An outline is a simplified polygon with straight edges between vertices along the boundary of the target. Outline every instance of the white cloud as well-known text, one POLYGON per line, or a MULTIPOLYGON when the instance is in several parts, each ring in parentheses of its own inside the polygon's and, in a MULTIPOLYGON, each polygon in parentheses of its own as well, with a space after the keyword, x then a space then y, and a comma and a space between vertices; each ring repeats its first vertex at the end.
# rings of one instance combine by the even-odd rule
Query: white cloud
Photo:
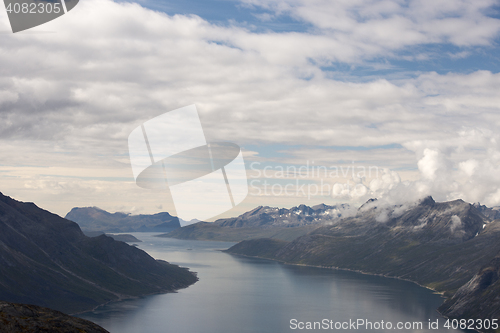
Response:
POLYGON ((429 195, 433 196, 438 201, 446 201, 458 199, 462 199, 467 202, 480 202, 489 206, 495 206, 500 205, 500 155, 499 139, 498 134, 478 131, 464 131, 443 141, 416 141, 407 143, 406 147, 414 152, 419 159, 417 164, 420 177, 416 180, 406 181, 401 181, 395 172, 387 173, 380 179, 375 179, 370 183, 366 198, 371 197, 376 197, 387 203, 396 204, 407 202, 411 202, 429 195))
POLYGON ((438 151, 426 148, 424 151, 424 156, 419 160, 418 165, 420 171, 423 179, 431 181, 435 181, 437 177, 437 172, 440 166, 443 161, 440 157, 440 155, 438 151))
MULTIPOLYGON (((413 78, 394 80, 379 78, 356 83, 326 75, 319 66, 335 61, 354 63, 377 57, 388 56, 409 46, 430 43, 450 43, 469 46, 490 44, 499 32, 498 21, 483 14, 493 2, 458 2, 450 8, 449 2, 436 1, 424 8, 412 1, 407 7, 397 2, 252 1, 255 6, 266 6, 276 15, 289 14, 315 25, 311 32, 258 33, 236 26, 218 26, 195 16, 169 16, 129 3, 117 3, 107 0, 87 0, 63 17, 23 33, 3 34, 0 50, 0 165, 17 168, 22 165, 67 168, 65 176, 80 177, 81 166, 97 170, 91 177, 98 177, 99 170, 114 170, 122 177, 132 177, 127 158, 127 137, 130 131, 146 120, 170 110, 196 103, 208 138, 212 140, 229 140, 243 145, 254 143, 321 146, 368 146, 402 144, 406 149, 398 149, 393 156, 385 150, 365 152, 343 151, 338 157, 359 161, 369 153, 371 161, 386 161, 383 167, 418 166, 427 180, 411 183, 416 193, 436 193, 445 198, 458 196, 490 203, 499 202, 500 195, 493 187, 500 183, 493 174, 497 169, 496 136, 465 133, 456 143, 456 132, 477 130, 494 133, 500 124, 500 74, 483 71, 461 74, 424 73, 413 78), (454 159, 461 145, 470 150, 469 138, 478 147, 490 147, 483 155, 467 152, 462 159, 454 159), (427 181, 447 174, 447 195, 427 181), (471 177, 459 183, 452 181, 456 177, 471 177)), ((343 198, 360 200, 373 194, 400 193, 406 180, 389 172, 381 182, 359 186, 357 196, 337 187, 343 198)), ((78 202, 82 190, 56 180, 59 171, 29 184, 42 194, 46 192, 78 202)), ((312 154, 298 150, 288 154, 286 160, 316 159, 312 154)), ((22 187, 25 199, 27 187, 11 178, 8 183, 13 193, 22 187)), ((316 148, 324 163, 336 163, 322 148, 316 148)), ((0 10, 0 30, 9 30, 6 14, 0 10)), ((30 169, 25 176, 38 179, 42 171, 30 169)), ((85 179, 79 179, 83 186, 102 186, 85 179)), ((112 184, 109 192, 129 189, 112 184)))
POLYGON ((451 218, 451 220, 450 229, 453 234, 456 229, 461 229, 462 227, 462 223, 460 217, 456 215, 453 215, 451 218))
POLYGON ((461 127, 466 119, 469 127, 482 126, 485 120, 492 126, 498 121, 500 75, 484 71, 468 74, 423 74, 416 78, 392 82, 382 79, 359 83, 332 80, 326 77, 317 66, 310 63, 307 59, 325 59, 326 54, 335 54, 327 45, 338 43, 329 36, 316 36, 305 33, 252 33, 241 28, 215 26, 197 17, 169 16, 142 8, 135 4, 118 4, 104 0, 84 2, 68 15, 38 28, 39 31, 54 30, 53 34, 27 34, 6 35, 1 54, 3 90, 8 99, 0 98, 0 117, 7 121, 0 125, 3 137, 60 138, 79 140, 90 136, 97 141, 111 140, 115 148, 124 149, 124 145, 112 140, 121 139, 140 122, 169 110, 193 103, 198 105, 209 138, 218 140, 230 138, 241 143, 265 142, 355 146, 360 145, 382 145, 407 141, 442 138, 461 127), (477 119, 469 119, 472 112, 477 114, 477 119), (89 28, 89 21, 96 24, 89 28))
POLYGON ((307 22, 318 29, 317 34, 327 35, 332 39, 342 42, 347 49, 363 50, 367 56, 382 55, 390 55, 392 51, 399 50, 412 45, 435 43, 449 43, 460 46, 490 45, 497 36, 500 30, 500 21, 487 14, 497 2, 492 0, 478 1, 420 1, 416 0, 408 1, 389 1, 367 0, 343 1, 308 0, 243 0, 245 4, 266 9, 278 15, 289 15, 298 20, 307 22))

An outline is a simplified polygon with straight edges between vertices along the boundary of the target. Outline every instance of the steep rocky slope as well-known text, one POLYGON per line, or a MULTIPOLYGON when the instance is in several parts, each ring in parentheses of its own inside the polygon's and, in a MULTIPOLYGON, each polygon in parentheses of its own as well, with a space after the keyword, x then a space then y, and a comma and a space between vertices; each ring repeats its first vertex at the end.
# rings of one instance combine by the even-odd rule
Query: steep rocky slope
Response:
POLYGON ((106 302, 148 294, 170 291, 188 286, 197 280, 196 275, 184 268, 154 259, 143 251, 103 235, 91 238, 84 235, 76 223, 72 222, 39 208, 35 204, 19 202, 0 194, 0 300, 19 303, 33 304, 71 313, 88 310, 106 302))
POLYGON ((438 310, 448 316, 454 318, 479 318, 484 320, 488 319, 497 318, 500 322, 500 253, 488 263, 482 267, 477 274, 454 294, 452 298, 447 300, 438 310))

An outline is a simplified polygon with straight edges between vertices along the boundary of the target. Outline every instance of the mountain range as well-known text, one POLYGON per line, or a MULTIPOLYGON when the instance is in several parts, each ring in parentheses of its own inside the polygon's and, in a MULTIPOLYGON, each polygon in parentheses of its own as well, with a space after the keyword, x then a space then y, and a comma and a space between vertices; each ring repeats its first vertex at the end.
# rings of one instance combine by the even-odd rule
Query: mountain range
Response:
POLYGON ((65 218, 77 223, 84 232, 98 232, 112 233, 135 232, 168 232, 180 227, 180 222, 178 218, 169 214, 168 212, 163 212, 151 215, 132 215, 128 213, 111 213, 96 207, 76 207, 66 214, 65 218))
MULTIPOLYGON (((287 263, 353 270, 409 280, 442 293, 447 299, 439 309, 442 314, 451 318, 493 319, 500 317, 500 210, 495 207, 467 203, 461 200, 436 203, 431 196, 417 202, 391 206, 372 199, 357 209, 344 205, 327 206, 323 204, 311 207, 302 205, 289 209, 261 206, 234 218, 221 219, 211 223, 200 222, 183 227, 159 236, 186 239, 241 241, 226 251, 235 254, 265 258, 287 263)), ((106 230, 107 232, 148 230, 177 219, 167 213, 133 216, 121 213, 112 214, 96 208, 75 208, 67 215, 88 228, 106 230)), ((102 235, 89 240, 104 240, 113 241, 108 237, 102 235)))
POLYGON ((260 206, 237 217, 221 219, 211 223, 201 222, 180 228, 163 235, 158 236, 181 239, 204 240, 233 241, 238 241, 265 237, 269 238, 285 240, 292 240, 311 231, 324 224, 332 223, 355 212, 349 205, 345 204, 330 206, 322 204, 311 207, 302 205, 288 209, 265 206, 260 206))
POLYGON ((370 200, 358 209, 355 215, 335 220, 291 241, 267 238, 241 241, 226 252, 270 259, 292 264, 299 264, 352 270, 409 280, 443 293, 448 299, 439 309, 441 313, 452 318, 494 319, 500 316, 500 219, 491 219, 497 216, 494 209, 487 209, 479 205, 472 205, 461 200, 437 203, 430 196, 418 202, 406 205, 390 206, 384 205, 376 200, 370 200), (486 211, 488 216, 482 213, 486 211))
POLYGON ((19 202, 0 193, 0 299, 7 302, 32 304, 50 308, 67 313, 75 313, 90 310, 107 302, 150 294, 171 291, 189 286, 197 281, 196 274, 188 270, 161 260, 155 260, 143 251, 120 241, 116 241, 104 235, 92 238, 85 236, 77 224, 40 208, 32 203, 19 202))

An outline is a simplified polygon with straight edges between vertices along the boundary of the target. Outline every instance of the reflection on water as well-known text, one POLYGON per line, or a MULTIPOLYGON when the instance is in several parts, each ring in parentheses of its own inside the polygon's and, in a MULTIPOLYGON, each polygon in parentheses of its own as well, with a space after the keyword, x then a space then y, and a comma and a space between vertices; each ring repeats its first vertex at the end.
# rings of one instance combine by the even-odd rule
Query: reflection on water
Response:
MULTIPOLYGON (((296 332, 302 330, 290 328, 290 320, 295 319, 299 322, 320 322, 324 319, 340 322, 362 320, 381 323, 422 322, 424 330, 400 330, 405 332, 460 332, 441 328, 445 321, 435 310, 444 301, 440 296, 409 282, 376 276, 372 276, 351 272, 300 266, 283 265, 272 261, 234 256, 218 251, 229 247, 234 243, 218 242, 188 241, 152 237, 152 233, 134 233, 136 237, 144 241, 138 246, 154 257, 187 267, 198 273, 199 282, 176 293, 156 295, 111 304, 79 316, 93 321, 114 333, 163 333, 167 332, 186 333, 221 333, 252 332, 265 333, 296 332), (441 330, 427 330, 429 319, 432 323, 439 319, 441 330)), ((367 331, 363 326, 357 331, 367 331)), ((312 331, 326 331, 320 328, 312 331)), ((399 330, 378 330, 379 332, 399 330)))

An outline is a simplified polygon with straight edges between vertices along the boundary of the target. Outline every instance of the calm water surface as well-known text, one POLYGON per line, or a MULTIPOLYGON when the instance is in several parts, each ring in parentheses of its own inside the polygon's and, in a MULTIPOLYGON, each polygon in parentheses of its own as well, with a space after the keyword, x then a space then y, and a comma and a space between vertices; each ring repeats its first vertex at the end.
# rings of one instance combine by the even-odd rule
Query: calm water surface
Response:
POLYGON ((395 325, 399 322, 407 323, 422 322, 424 330, 414 329, 371 329, 361 326, 356 331, 390 332, 463 332, 442 328, 445 321, 435 310, 444 300, 431 291, 406 281, 343 271, 286 265, 266 260, 234 256, 218 251, 229 247, 235 243, 221 242, 189 241, 153 237, 152 233, 134 233, 142 242, 138 246, 154 257, 187 267, 198 273, 199 281, 186 289, 173 293, 149 296, 139 299, 116 302, 79 316, 97 323, 113 333, 221 333, 254 332, 262 333, 299 332, 332 332, 336 329, 292 329, 290 321, 295 318, 297 322, 320 322, 325 319, 341 323, 360 320, 368 321, 375 325, 390 322, 395 325), (429 320, 433 322, 439 321, 439 329, 427 330, 429 320))

